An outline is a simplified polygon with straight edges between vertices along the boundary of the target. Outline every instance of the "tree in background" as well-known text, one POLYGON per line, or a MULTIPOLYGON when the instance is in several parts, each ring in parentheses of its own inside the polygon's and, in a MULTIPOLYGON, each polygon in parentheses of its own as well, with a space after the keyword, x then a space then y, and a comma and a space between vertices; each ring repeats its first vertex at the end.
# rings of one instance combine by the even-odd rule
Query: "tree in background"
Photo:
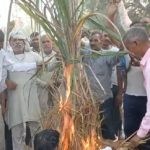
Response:
MULTIPOLYGON (((150 17, 150 0, 123 0, 123 1, 125 4, 125 6, 128 12, 129 16, 131 19, 132 20, 139 20, 144 17, 150 17)), ((88 11, 93 12, 93 11, 95 12, 99 11, 98 12, 106 14, 106 8, 111 1, 112 0, 88 0, 85 6, 88 11)))

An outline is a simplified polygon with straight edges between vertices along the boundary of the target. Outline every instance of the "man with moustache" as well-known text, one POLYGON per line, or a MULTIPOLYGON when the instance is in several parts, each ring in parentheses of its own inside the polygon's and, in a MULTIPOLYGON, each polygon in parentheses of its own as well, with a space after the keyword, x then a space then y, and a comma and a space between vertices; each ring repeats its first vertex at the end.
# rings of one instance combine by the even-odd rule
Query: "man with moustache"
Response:
MULTIPOLYGON (((123 106, 124 112, 124 131, 127 138, 129 137, 137 131, 141 123, 142 119, 144 116, 146 111, 147 95, 146 91, 143 84, 144 84, 144 78, 140 64, 136 62, 133 58, 132 56, 130 59, 129 55, 126 55, 125 57, 126 63, 126 67, 125 72, 126 76, 125 77, 125 81, 123 76, 120 72, 120 76, 125 85, 125 90, 123 94, 123 91, 120 87, 119 91, 120 99, 124 93, 123 99, 123 103, 124 107, 123 106)), ((108 17, 112 20, 110 21, 114 22, 114 17, 116 13, 117 9, 117 4, 113 4, 109 6, 108 11, 108 17)), ((145 24, 135 21, 137 22, 133 22, 130 26, 131 30, 133 28, 139 27, 140 28, 145 28, 145 24)), ((120 7, 121 5, 124 6, 122 0, 119 4, 119 12, 121 13, 120 7)), ((121 19, 123 19, 127 21, 129 18, 126 20, 123 15, 120 15, 121 19)), ((122 11, 124 11, 125 8, 124 7, 122 11)), ((127 27, 125 31, 129 29, 127 27)), ((116 44, 119 45, 120 45, 120 43, 116 44)), ((121 63, 120 66, 121 67, 122 67, 121 63)))
POLYGON ((39 99, 40 106, 41 110, 41 112, 45 114, 48 113, 49 109, 53 106, 53 104, 50 92, 50 84, 52 83, 51 79, 54 73, 55 72, 48 69, 49 67, 50 66, 56 63, 56 56, 55 58, 56 53, 53 51, 52 46, 52 42, 49 36, 47 35, 43 35, 41 38, 42 42, 42 46, 43 50, 40 52, 40 56, 44 58, 44 61, 48 61, 49 59, 48 65, 47 63, 47 68, 37 80, 38 89, 39 99))
POLYGON ((40 54, 40 34, 37 32, 33 32, 30 36, 30 46, 32 47, 32 51, 36 53, 40 54))
MULTIPOLYGON (((8 125, 12 132, 12 136, 13 150, 24 150, 26 134, 26 124, 28 123, 31 132, 31 136, 33 136, 39 126, 38 122, 38 118, 39 118, 41 113, 40 110, 36 83, 34 77, 32 80, 31 78, 35 73, 34 69, 33 71, 27 72, 28 73, 20 72, 19 73, 13 72, 8 72, 8 79, 12 80, 16 85, 17 85, 15 89, 9 90, 8 91, 8 97, 7 108, 5 116, 5 119, 8 125)), ((37 63, 41 61, 41 59, 39 55, 31 51, 30 48, 29 44, 27 41, 25 36, 22 31, 16 31, 11 33, 10 32, 9 41, 10 45, 13 51, 9 53, 8 54, 11 59, 16 63, 21 63, 19 64, 26 62, 30 63, 33 62, 37 62, 37 63)))
MULTIPOLYGON (((140 150, 150 150, 150 141, 148 137, 150 130, 150 43, 148 34, 146 30, 142 28, 135 27, 128 30, 123 39, 123 41, 126 47, 133 55, 141 61, 137 63, 140 63, 143 74, 145 81, 143 84, 145 88, 147 96, 147 103, 144 102, 144 101, 139 104, 141 105, 137 108, 139 109, 135 108, 139 105, 137 100, 137 106, 135 102, 135 104, 131 106, 132 110, 135 110, 136 112, 137 117, 134 119, 138 119, 139 122, 136 121, 132 122, 132 126, 136 126, 137 127, 136 134, 132 137, 130 141, 130 145, 131 149, 133 148, 137 148, 140 150), (139 144, 140 140, 144 139, 145 137, 147 142, 140 145, 139 144), (141 112, 145 111, 144 115, 141 115, 141 112)), ((118 147, 120 143, 118 142, 116 142, 113 147, 115 148, 113 149, 118 149, 118 147)))
MULTIPOLYGON (((117 98, 119 90, 120 86, 119 88, 118 81, 117 72, 119 68, 116 66, 115 65, 112 69, 111 82, 111 87, 113 95, 113 102, 114 104, 113 108, 114 120, 115 134, 119 136, 120 136, 121 130, 122 121, 121 120, 120 107, 122 102, 121 100, 117 98)), ((102 44, 102 51, 105 52, 110 51, 114 52, 118 52, 119 50, 118 48, 113 45, 112 44, 111 39, 109 37, 108 33, 107 33, 103 31, 102 33, 103 37, 102 44)))
MULTIPOLYGON (((111 81, 112 69, 119 61, 119 57, 105 56, 103 57, 85 57, 84 56, 83 61, 85 64, 85 69, 87 76, 88 77, 90 86, 93 93, 94 98, 100 102, 101 103, 100 108, 101 113, 101 117, 105 117, 104 121, 102 125, 102 135, 104 139, 109 139, 114 140, 115 138, 115 131, 113 119, 113 103, 111 87, 111 81), (94 75, 95 73, 95 77, 94 75)), ((90 39, 90 43, 91 49, 97 51, 101 51, 101 47, 103 39, 103 37, 102 33, 98 31, 95 31, 91 33, 90 39)), ((82 51, 84 55, 88 55, 92 53, 90 50, 84 50, 82 51)))

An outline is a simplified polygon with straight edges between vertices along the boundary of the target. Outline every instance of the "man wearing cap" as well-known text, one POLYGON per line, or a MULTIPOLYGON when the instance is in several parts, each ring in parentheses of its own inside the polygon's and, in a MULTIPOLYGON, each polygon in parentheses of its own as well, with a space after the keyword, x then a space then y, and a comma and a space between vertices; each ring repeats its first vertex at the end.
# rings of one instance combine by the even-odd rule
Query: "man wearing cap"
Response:
MULTIPOLYGON (((24 150, 26 133, 26 126, 28 122, 28 124, 31 132, 31 136, 33 136, 37 129, 39 125, 38 124, 38 118, 39 120, 41 114, 40 109, 37 91, 36 81, 35 78, 31 79, 31 77, 35 74, 35 70, 33 70, 29 72, 8 72, 8 78, 16 84, 16 88, 11 90, 8 90, 8 97, 7 108, 5 116, 5 119, 8 125, 12 132, 12 136, 13 150, 24 150)), ((29 44, 26 37, 25 36, 22 31, 16 31, 11 33, 10 32, 9 41, 10 46, 12 49, 12 51, 8 53, 9 57, 16 63, 24 64, 25 62, 28 63, 36 62, 37 63, 41 62, 41 59, 39 55, 31 51, 30 48, 29 44)))

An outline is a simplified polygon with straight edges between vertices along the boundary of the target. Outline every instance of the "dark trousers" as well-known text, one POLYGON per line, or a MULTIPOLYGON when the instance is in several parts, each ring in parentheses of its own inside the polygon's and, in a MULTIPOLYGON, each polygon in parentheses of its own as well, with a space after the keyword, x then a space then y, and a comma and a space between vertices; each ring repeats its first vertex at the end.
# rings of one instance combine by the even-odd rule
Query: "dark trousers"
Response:
POLYGON ((105 102, 100 105, 100 112, 101 112, 100 114, 101 118, 104 118, 104 120, 101 127, 102 128, 102 132, 101 130, 103 138, 106 139, 114 140, 115 138, 115 133, 113 119, 113 99, 111 98, 107 100, 105 100, 105 102))
POLYGON ((119 132, 120 134, 122 127, 121 129, 122 125, 122 121, 121 117, 120 106, 116 105, 116 96, 118 95, 118 91, 119 89, 117 85, 113 85, 112 90, 111 88, 113 95, 113 108, 114 122, 115 133, 117 136, 119 132))
MULTIPOLYGON (((146 111, 147 97, 145 96, 133 96, 125 94, 124 97, 124 120, 125 118, 124 127, 125 134, 128 138, 129 137, 139 129, 141 123, 143 118, 145 115, 146 111)), ((150 141, 148 141, 147 144, 139 147, 140 149, 141 150, 150 150, 150 141)))
POLYGON ((4 120, 5 128, 5 146, 6 150, 13 150, 12 141, 12 140, 11 129, 10 131, 6 123, 5 122, 4 120))

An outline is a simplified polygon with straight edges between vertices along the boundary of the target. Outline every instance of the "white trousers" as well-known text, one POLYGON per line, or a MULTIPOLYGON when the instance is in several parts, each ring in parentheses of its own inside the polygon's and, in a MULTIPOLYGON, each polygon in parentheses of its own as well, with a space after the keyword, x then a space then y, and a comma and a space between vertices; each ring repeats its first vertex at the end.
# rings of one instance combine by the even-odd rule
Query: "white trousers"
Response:
MULTIPOLYGON (((26 130, 26 123, 23 123, 15 126, 11 129, 12 133, 12 138, 13 150, 25 150, 25 146, 26 130)), ((28 122, 31 134, 31 137, 34 139, 33 137, 39 126, 40 125, 36 122, 28 122)), ((32 141, 32 147, 33 145, 33 139, 32 141)))

